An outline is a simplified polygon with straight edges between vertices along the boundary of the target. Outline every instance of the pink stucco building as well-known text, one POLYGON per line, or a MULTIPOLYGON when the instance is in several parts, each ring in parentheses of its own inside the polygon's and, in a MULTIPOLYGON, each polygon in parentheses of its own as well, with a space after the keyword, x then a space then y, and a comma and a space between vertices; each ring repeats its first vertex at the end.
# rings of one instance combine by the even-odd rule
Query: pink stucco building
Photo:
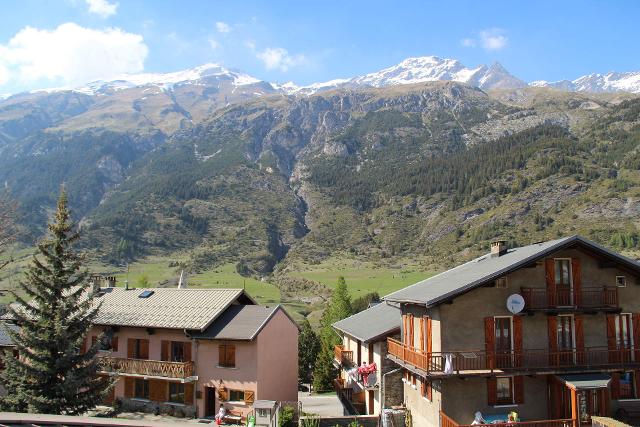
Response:
POLYGON ((205 417, 214 415, 222 404, 232 413, 245 415, 252 410, 254 400, 297 401, 297 353, 298 327, 280 305, 265 306, 256 304, 242 289, 129 289, 109 287, 101 288, 97 300, 101 305, 94 327, 88 337, 86 345, 97 342, 101 349, 99 353, 101 374, 116 377, 117 382, 106 403, 117 402, 125 408, 187 416, 205 417))

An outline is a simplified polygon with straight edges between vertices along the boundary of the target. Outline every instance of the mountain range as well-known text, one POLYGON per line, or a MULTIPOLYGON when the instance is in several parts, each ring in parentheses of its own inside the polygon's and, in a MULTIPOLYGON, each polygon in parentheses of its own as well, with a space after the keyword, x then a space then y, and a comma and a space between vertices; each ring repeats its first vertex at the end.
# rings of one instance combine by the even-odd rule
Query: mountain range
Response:
POLYGON ((316 263, 337 255, 391 263, 403 258, 427 257, 439 266, 482 250, 492 238, 500 236, 520 244, 575 232, 625 251, 640 251, 640 236, 635 225, 640 221, 640 97, 632 93, 608 92, 555 90, 538 82, 533 88, 511 75, 498 64, 468 69, 457 61, 428 57, 408 59, 393 67, 362 76, 303 87, 272 84, 212 63, 178 73, 134 75, 90 84, 81 88, 16 94, 0 102, 0 182, 19 201, 24 241, 31 242, 41 234, 61 184, 65 184, 76 219, 81 223, 86 251, 103 261, 118 263, 155 254, 178 254, 183 267, 197 271, 232 262, 242 274, 264 275, 297 263, 316 263))

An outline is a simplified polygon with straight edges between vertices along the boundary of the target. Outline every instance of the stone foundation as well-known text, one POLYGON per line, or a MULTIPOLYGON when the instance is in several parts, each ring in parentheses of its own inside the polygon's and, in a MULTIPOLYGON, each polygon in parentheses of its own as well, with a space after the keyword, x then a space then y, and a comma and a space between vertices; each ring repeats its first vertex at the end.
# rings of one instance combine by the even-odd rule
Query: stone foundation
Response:
POLYGON ((196 414, 196 410, 195 406, 164 402, 158 402, 140 399, 118 398, 119 406, 122 411, 153 413, 163 414, 179 418, 195 418, 196 414))

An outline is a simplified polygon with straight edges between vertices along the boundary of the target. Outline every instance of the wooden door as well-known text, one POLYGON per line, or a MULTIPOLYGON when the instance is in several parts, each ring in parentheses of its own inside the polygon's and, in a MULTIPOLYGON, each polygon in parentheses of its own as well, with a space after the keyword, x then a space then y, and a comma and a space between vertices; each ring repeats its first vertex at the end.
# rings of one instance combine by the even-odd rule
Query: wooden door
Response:
POLYGON ((555 285, 557 296, 557 306, 573 306, 573 293, 571 275, 572 271, 571 264, 571 259, 556 259, 554 272, 555 274, 555 285))
POLYGON ((572 315, 560 315, 557 320, 557 350, 559 353, 559 360, 562 365, 573 365, 575 362, 575 345, 574 320, 572 315))
POLYGON ((205 403, 204 401, 205 409, 205 417, 214 417, 217 412, 215 402, 216 398, 215 387, 204 387, 204 393, 205 403))
POLYGON ((495 340, 496 362, 498 367, 512 366, 513 345, 512 322, 512 317, 495 317, 495 340))
POLYGON ((369 390, 368 393, 368 413, 369 415, 373 415, 375 411, 374 405, 375 405, 374 395, 374 391, 373 390, 369 390))

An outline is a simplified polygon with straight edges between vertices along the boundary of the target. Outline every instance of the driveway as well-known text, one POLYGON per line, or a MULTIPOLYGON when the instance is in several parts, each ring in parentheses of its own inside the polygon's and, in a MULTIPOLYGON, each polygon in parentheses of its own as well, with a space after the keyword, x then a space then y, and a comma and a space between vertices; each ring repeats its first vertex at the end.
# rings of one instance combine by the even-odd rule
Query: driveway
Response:
POLYGON ((311 395, 307 392, 299 392, 298 398, 302 405, 302 411, 306 413, 314 414, 325 417, 338 416, 343 416, 344 414, 343 406, 335 393, 315 395, 316 394, 311 395))

